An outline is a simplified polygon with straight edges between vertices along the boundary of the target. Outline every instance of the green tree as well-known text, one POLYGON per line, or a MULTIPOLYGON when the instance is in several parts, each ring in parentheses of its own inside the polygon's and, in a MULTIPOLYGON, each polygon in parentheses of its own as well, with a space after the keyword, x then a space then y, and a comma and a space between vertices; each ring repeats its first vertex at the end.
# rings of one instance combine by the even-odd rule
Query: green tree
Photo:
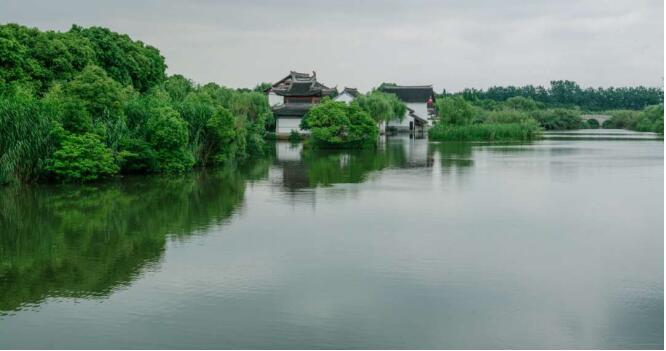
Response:
POLYGON ((369 114, 362 109, 356 104, 348 105, 342 102, 338 102, 328 99, 324 99, 321 104, 317 105, 310 109, 301 123, 301 128, 307 130, 311 130, 311 139, 314 146, 322 148, 359 148, 375 146, 379 130, 375 122, 369 114))
POLYGON ((397 120, 399 121, 403 119, 406 111, 406 105, 393 94, 386 93, 376 90, 364 95, 360 95, 352 102, 357 104, 373 118, 377 123, 386 122, 393 120, 397 120))
POLYGON ((79 135, 67 133, 62 138, 59 146, 48 163, 47 170, 53 173, 56 178, 67 181, 87 181, 110 176, 116 174, 119 170, 114 160, 112 152, 101 141, 98 135, 90 133, 79 135))
POLYGON ((181 172, 190 169, 194 163, 191 153, 186 149, 188 140, 188 131, 187 122, 180 118, 178 112, 169 107, 162 107, 151 110, 152 114, 146 125, 148 132, 148 140, 157 153, 158 170, 168 172, 181 172))
POLYGON ((253 89, 253 91, 263 93, 272 86, 272 83, 264 82, 257 84, 253 89))
POLYGON ((140 41, 133 41, 126 35, 113 32, 108 29, 100 27, 83 28, 75 25, 68 32, 88 39, 94 49, 97 63, 115 80, 125 85, 130 84, 139 91, 143 92, 164 81, 166 66, 164 59, 156 48, 144 44, 140 41))
POLYGON ((206 123, 206 136, 204 146, 202 152, 202 164, 205 165, 209 163, 209 159, 213 159, 214 163, 223 164, 227 164, 235 159, 238 153, 243 153, 244 141, 239 139, 239 134, 237 130, 234 115, 227 109, 221 106, 206 123))
POLYGON ((169 95, 173 101, 180 101, 184 100, 187 95, 194 90, 194 85, 192 81, 188 79, 181 75, 174 75, 167 78, 164 82, 164 89, 169 95))
POLYGON ((107 120, 122 118, 124 105, 126 102, 128 93, 121 84, 109 77, 104 70, 99 67, 91 65, 87 67, 71 81, 67 83, 63 86, 63 92, 67 97, 79 99, 86 110, 92 115, 95 120, 107 120))
POLYGON ((511 109, 527 111, 533 111, 538 109, 537 103, 531 98, 519 96, 515 96, 508 99, 504 102, 504 107, 511 109))
POLYGON ((442 123, 450 125, 465 125, 471 123, 473 115, 473 110, 470 104, 461 97, 456 96, 452 97, 446 97, 437 101, 437 111, 439 119, 439 123, 442 123))
POLYGON ((533 112, 533 115, 542 127, 547 130, 566 130, 579 129, 584 126, 580 111, 569 109, 558 108, 556 109, 541 110, 533 112))

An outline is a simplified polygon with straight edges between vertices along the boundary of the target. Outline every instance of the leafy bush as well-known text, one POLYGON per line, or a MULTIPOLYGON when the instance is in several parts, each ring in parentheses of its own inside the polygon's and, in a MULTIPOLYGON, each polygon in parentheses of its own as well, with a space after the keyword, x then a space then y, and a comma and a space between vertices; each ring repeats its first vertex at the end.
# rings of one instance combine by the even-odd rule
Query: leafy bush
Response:
POLYGON ((146 126, 148 131, 148 139, 151 144, 157 151, 158 170, 169 172, 181 172, 191 168, 194 163, 193 157, 186 149, 188 138, 188 130, 187 123, 182 119, 176 111, 169 107, 162 107, 164 108, 155 109, 146 126))
POLYGON ((221 107, 215 113, 208 121, 206 126, 207 136, 204 149, 203 164, 206 165, 210 157, 214 158, 214 163, 222 164, 231 162, 235 158, 237 154, 244 152, 238 148, 245 146, 243 142, 238 140, 239 135, 236 129, 234 116, 228 109, 221 107))
POLYGON ((110 176, 116 174, 120 168, 115 164, 112 152, 102 142, 97 134, 87 133, 80 135, 66 133, 62 138, 59 146, 48 163, 47 170, 53 173, 56 178, 67 181, 88 181, 110 176))
POLYGON ((533 99, 520 96, 516 96, 508 99, 503 103, 506 108, 525 111, 533 111, 538 109, 538 105, 533 99))
POLYGON ((582 120, 580 111, 576 110, 559 108, 555 109, 541 110, 532 112, 532 114, 542 127, 547 130, 570 130, 582 128, 584 125, 582 120))
POLYGON ((439 121, 447 125, 465 125, 472 122, 473 113, 473 109, 471 105, 461 97, 456 96, 452 97, 447 97, 437 100, 437 109, 439 121))
POLYGON ((302 141, 302 138, 299 132, 295 130, 291 130, 288 140, 292 143, 298 143, 302 141))
POLYGON ((588 129, 596 129, 600 128, 600 126, 599 122, 595 119, 588 119, 588 120, 584 122, 584 127, 588 129))
POLYGON ((610 119, 604 122, 603 128, 609 128, 626 129, 645 132, 654 132, 663 134, 664 130, 663 121, 664 115, 663 104, 648 106, 643 111, 617 110, 607 111, 606 113, 612 116, 610 119))
POLYGON ((658 104, 660 105, 650 106, 643 110, 639 116, 639 120, 636 124, 635 130, 640 131, 644 131, 655 132, 663 134, 664 132, 664 108, 663 104, 658 104))
POLYGON ((304 118, 301 123, 301 129, 310 130, 311 134, 309 141, 315 146, 321 148, 359 148, 375 146, 379 132, 377 125, 370 115, 362 109, 356 104, 347 105, 343 102, 338 102, 328 99, 324 99, 321 104, 317 105, 310 109, 304 118))
POLYGON ((357 104, 373 118, 377 123, 396 120, 400 121, 404 118, 406 111, 406 105, 394 94, 385 93, 378 90, 374 90, 366 95, 360 95, 352 102, 357 104))
POLYGON ((612 117, 605 121, 602 128, 615 129, 630 129, 635 123, 638 118, 639 111, 627 110, 613 110, 605 112, 612 117))
POLYGON ((120 146, 121 150, 118 155, 118 162, 123 173, 144 173, 156 171, 159 169, 157 154, 152 145, 142 139, 136 138, 126 138, 121 141, 120 146))
POLYGON ((515 123, 519 123, 524 122, 529 120, 533 121, 534 119, 527 114, 526 112, 517 110, 501 110, 497 111, 492 111, 488 113, 485 119, 485 123, 496 123, 500 124, 515 123))

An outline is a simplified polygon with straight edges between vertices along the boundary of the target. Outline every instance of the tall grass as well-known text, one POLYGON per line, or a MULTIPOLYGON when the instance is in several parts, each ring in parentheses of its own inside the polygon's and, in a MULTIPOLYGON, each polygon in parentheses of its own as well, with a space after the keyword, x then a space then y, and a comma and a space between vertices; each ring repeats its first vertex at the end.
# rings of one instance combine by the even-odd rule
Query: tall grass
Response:
POLYGON ((52 152, 55 146, 55 141, 52 132, 54 126, 51 109, 35 98, 27 95, 11 97, 0 97, 0 184, 16 181, 26 182, 37 179, 46 165, 46 160, 52 152))
POLYGON ((496 123, 488 123, 461 125, 452 125, 438 124, 429 130, 429 138, 442 141, 486 141, 495 142, 526 141, 533 140, 539 137, 541 133, 541 129, 535 121, 525 121, 518 123, 508 123, 504 124, 496 123))
POLYGON ((658 104, 660 105, 649 106, 641 111, 625 110, 614 110, 604 112, 612 116, 610 119, 604 122, 602 128, 615 128, 626 129, 644 132, 654 132, 664 134, 664 126, 663 122, 664 118, 664 113, 663 104, 658 104))

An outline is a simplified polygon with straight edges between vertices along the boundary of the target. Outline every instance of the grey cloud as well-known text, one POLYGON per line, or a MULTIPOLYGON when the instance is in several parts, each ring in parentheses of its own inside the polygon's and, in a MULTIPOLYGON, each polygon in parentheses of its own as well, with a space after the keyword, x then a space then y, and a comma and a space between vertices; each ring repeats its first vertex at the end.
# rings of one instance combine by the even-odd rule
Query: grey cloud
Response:
POLYGON ((326 2, 284 0, 278 1, 132 1, 94 2, 78 0, 44 2, 11 0, 0 3, 0 22, 15 22, 44 29, 67 30, 72 23, 105 26, 158 47, 166 58, 170 73, 181 73, 201 83, 211 81, 234 87, 250 87, 259 82, 280 79, 288 70, 317 71, 321 80, 331 85, 353 86, 366 90, 386 80, 406 84, 434 84, 439 92, 443 87, 452 92, 467 87, 484 88, 493 85, 547 84, 551 79, 572 79, 584 86, 662 85, 663 72, 663 2, 656 0, 575 1, 515 0, 493 1, 348 1, 326 2))

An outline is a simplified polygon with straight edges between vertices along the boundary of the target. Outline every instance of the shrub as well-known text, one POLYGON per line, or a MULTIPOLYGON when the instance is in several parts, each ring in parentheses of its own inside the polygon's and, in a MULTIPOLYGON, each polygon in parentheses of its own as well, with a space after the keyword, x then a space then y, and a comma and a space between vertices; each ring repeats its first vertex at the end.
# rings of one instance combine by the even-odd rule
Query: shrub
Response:
POLYGON ((135 138, 126 138, 120 141, 120 148, 121 150, 118 155, 118 162, 123 173, 129 173, 150 172, 158 170, 159 166, 157 158, 157 154, 153 147, 147 142, 141 139, 135 138))
POLYGON ((208 159, 212 156, 214 163, 222 164, 230 162, 240 152, 239 147, 245 144, 241 142, 239 143, 234 117, 228 109, 220 107, 208 121, 206 125, 206 138, 204 150, 202 158, 204 167, 209 162, 208 159))
POLYGON ((317 105, 310 109, 301 123, 301 128, 307 130, 311 130, 310 140, 313 145, 320 148, 359 148, 375 146, 379 132, 379 129, 371 116, 356 104, 347 105, 343 102, 336 102, 329 99, 324 99, 321 104, 317 105))
POLYGON ((599 122, 595 119, 587 119, 589 120, 585 121, 585 128, 592 129, 596 129, 600 128, 600 126, 599 122))
POLYGON ((59 146, 48 163, 47 170, 53 173, 56 178, 67 181, 88 181, 110 176, 116 174, 119 169, 115 163, 111 150, 107 148, 96 134, 88 133, 81 135, 77 135, 68 133, 63 136, 59 146))
POLYGON ((292 143, 298 143, 303 140, 299 132, 295 130, 292 129, 288 138, 288 140, 292 143))
POLYGON ((452 97, 445 97, 437 101, 437 110, 440 123, 443 123, 449 125, 463 125, 471 123, 473 115, 473 110, 471 105, 461 97, 457 96, 452 97))
POLYGON ((664 133, 664 127, 663 123, 664 115, 664 111, 663 104, 659 104, 661 105, 650 106, 646 108, 640 113, 634 129, 638 131, 664 133))
POLYGON ((147 123, 148 136, 150 144, 157 150, 158 170, 169 172, 181 172, 190 168, 194 163, 192 155, 185 149, 188 141, 188 131, 187 122, 181 119, 178 113, 170 107, 164 107, 152 110, 153 114, 150 118, 147 123))
POLYGON ((566 130, 579 129, 584 126, 582 119, 580 116, 580 111, 577 110, 557 108, 559 109, 553 109, 534 111, 532 114, 542 127, 547 130, 566 130))
POLYGON ((401 121, 404 117, 406 112, 406 106, 396 95, 376 90, 366 95, 360 95, 352 102, 357 104, 373 118, 377 123, 395 120, 401 121))
POLYGON ((631 110, 613 110, 605 112, 612 117, 603 123, 603 128, 614 129, 631 129, 638 117, 639 112, 631 110))
POLYGON ((603 124, 603 128, 611 128, 626 129, 645 132, 651 132, 664 133, 663 121, 664 115, 663 104, 648 106, 643 111, 621 110, 615 110, 606 112, 612 117, 603 124))
POLYGON ((485 119, 485 123, 496 123, 500 124, 515 123, 519 123, 530 120, 531 121, 535 121, 525 112, 517 110, 500 110, 498 111, 492 111, 488 113, 485 119))
POLYGON ((508 99, 504 102, 504 106, 510 109, 520 110, 525 111, 533 111, 538 109, 538 105, 533 99, 520 96, 516 96, 508 99))

